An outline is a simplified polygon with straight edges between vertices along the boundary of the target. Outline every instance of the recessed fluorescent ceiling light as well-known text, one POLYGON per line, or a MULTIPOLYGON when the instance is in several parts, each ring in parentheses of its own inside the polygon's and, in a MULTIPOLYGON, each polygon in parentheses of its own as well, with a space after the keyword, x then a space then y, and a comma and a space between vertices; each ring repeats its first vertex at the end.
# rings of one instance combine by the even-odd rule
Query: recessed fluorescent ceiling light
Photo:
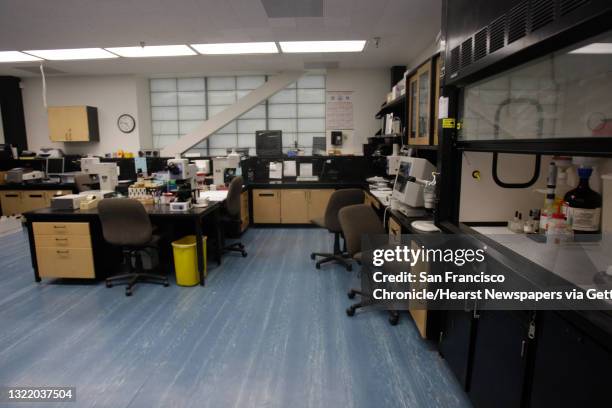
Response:
POLYGON ((174 56, 178 56, 197 55, 194 51, 186 45, 165 45, 161 46, 144 46, 126 47, 104 48, 107 50, 122 57, 151 57, 174 56))
POLYGON ((309 53, 332 52, 362 52, 367 41, 363 40, 359 40, 357 41, 299 41, 279 42, 281 49, 284 53, 309 53))
POLYGON ((226 43, 204 44, 191 44, 192 47, 201 54, 215 55, 224 54, 255 54, 274 53, 278 53, 277 45, 273 42, 248 42, 246 43, 226 43))
POLYGON ((16 51, 2 51, 0 54, 0 62, 20 62, 35 61, 39 61, 42 59, 27 54, 16 51))
POLYGON ((570 54, 612 54, 612 43, 593 43, 586 46, 577 49, 570 52, 570 54))
POLYGON ((78 49, 68 49, 46 50, 35 50, 23 51, 29 54, 48 60, 77 60, 98 59, 117 58, 117 56, 101 48, 82 48, 78 49))

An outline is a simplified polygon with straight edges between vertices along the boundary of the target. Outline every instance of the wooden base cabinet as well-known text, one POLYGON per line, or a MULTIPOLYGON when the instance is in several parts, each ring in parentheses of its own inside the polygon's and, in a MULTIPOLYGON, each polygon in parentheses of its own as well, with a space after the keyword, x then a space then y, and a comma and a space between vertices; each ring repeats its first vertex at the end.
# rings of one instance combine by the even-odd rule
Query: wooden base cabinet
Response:
POLYGON ((2 209, 2 215, 8 216, 11 215, 20 214, 22 211, 22 191, 2 191, 0 194, 0 205, 2 209))
POLYGON ((241 232, 244 232, 248 227, 250 223, 249 206, 249 195, 248 191, 245 191, 241 193, 241 232))
POLYGON ((257 224, 280 223, 281 219, 281 207, 280 190, 272 189, 252 189, 253 207, 253 222, 257 224))
POLYGON ((39 277, 44 278, 80 278, 95 279, 94 261, 89 228, 89 223, 66 223, 36 222, 32 224, 33 229, 39 277))
POLYGON ((308 192, 308 211, 309 221, 315 218, 320 218, 324 217, 325 213, 329 200, 331 196, 335 190, 331 189, 309 189, 308 192))
POLYGON ((333 189, 284 189, 280 190, 272 189, 255 189, 252 191, 253 203, 253 222, 256 224, 310 224, 311 220, 315 218, 320 218, 324 216, 327 205, 331 196, 335 190, 333 189))
POLYGON ((2 214, 7 216, 12 215, 19 214, 38 209, 49 207, 53 197, 69 194, 71 194, 71 191, 65 190, 7 190, 5 191, 0 191, 0 205, 2 209, 2 214))
POLYGON ((309 213, 309 204, 308 200, 309 194, 309 190, 293 189, 281 190, 281 223, 286 224, 305 224, 310 222, 309 213))

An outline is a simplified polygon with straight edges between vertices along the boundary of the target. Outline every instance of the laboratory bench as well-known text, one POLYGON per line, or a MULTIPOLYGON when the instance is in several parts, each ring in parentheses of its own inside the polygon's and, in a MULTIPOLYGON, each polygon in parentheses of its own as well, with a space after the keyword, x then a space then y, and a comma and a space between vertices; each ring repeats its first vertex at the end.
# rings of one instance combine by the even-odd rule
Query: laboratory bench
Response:
MULTIPOLYGON (((612 313, 602 306, 602 310, 572 310, 569 304, 561 304, 554 310, 481 310, 476 302, 469 302, 464 310, 446 311, 439 335, 438 349, 468 394, 475 407, 501 406, 514 407, 528 406, 535 407, 555 406, 559 407, 594 406, 607 399, 607 380, 609 368, 612 364, 612 313)), ((596 277, 611 257, 597 242, 584 242, 572 243, 563 250, 531 239, 523 234, 512 233, 503 226, 472 226, 443 223, 439 225, 446 234, 471 234, 479 245, 486 245, 488 258, 504 271, 507 281, 504 285, 513 289, 518 286, 524 290, 544 290, 554 288, 573 288, 580 289, 596 286, 596 277)))
MULTIPOLYGON (((39 281, 43 278, 69 278, 98 279, 105 278, 120 264, 121 254, 119 249, 110 245, 104 241, 102 230, 97 209, 81 210, 53 210, 49 207, 25 213, 27 231, 29 236, 30 250, 35 280, 39 281)), ((200 276, 200 283, 204 285, 204 273, 205 269, 202 239, 204 235, 214 238, 207 247, 217 262, 221 264, 222 246, 220 215, 223 202, 210 202, 206 208, 195 207, 187 211, 178 212, 172 211, 165 205, 144 205, 152 223, 159 231, 155 233, 162 237, 159 246, 160 267, 169 272, 172 266, 167 263, 172 259, 170 242, 185 235, 192 234, 196 235, 198 269, 200 276)))
POLYGON ((364 182, 356 181, 307 181, 280 180, 278 181, 257 181, 248 183, 249 197, 249 213, 252 224, 259 226, 312 226, 311 219, 323 217, 330 197, 335 190, 345 188, 364 188, 364 182))
POLYGON ((65 190, 76 191, 76 183, 57 183, 35 182, 30 182, 28 183, 10 183, 0 184, 0 191, 13 190, 23 191, 42 190, 46 191, 51 190, 65 190))

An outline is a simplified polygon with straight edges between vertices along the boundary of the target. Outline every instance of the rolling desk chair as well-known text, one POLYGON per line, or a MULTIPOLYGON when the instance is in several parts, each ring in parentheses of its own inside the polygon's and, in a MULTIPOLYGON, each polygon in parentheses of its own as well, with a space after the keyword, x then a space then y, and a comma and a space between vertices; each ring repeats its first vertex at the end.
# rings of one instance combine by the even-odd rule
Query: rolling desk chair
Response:
MULTIPOLYGON (((378 216, 369 204, 360 204, 345 207, 340 210, 338 214, 339 222, 342 228, 344 235, 348 254, 359 263, 361 264, 362 252, 361 244, 363 235, 378 235, 385 234, 385 230, 378 216)), ((369 294, 365 293, 362 290, 352 289, 348 292, 349 299, 353 299, 357 293, 363 298, 361 302, 351 305, 346 312, 348 316, 354 316, 356 309, 375 304, 374 300, 369 294)), ((389 322, 393 325, 397 324, 399 320, 399 312, 390 310, 389 322)))
POLYGON ((313 219, 311 222, 321 227, 328 229, 328 231, 334 234, 334 240, 333 253, 311 253, 311 259, 315 260, 317 256, 324 258, 315 263, 318 270, 322 264, 327 262, 336 261, 345 266, 348 271, 352 270, 351 260, 340 250, 340 237, 342 230, 338 220, 338 213, 341 208, 348 206, 363 203, 365 198, 363 190, 351 188, 353 189, 343 189, 335 191, 331 196, 327 205, 324 217, 319 219, 313 219))
POLYGON ((104 239, 109 244, 123 248, 123 260, 129 267, 128 273, 110 277, 106 279, 106 286, 111 288, 114 282, 127 280, 128 285, 125 292, 126 296, 131 296, 134 285, 138 282, 154 283, 169 286, 168 278, 157 274, 145 273, 140 252, 148 248, 155 248, 159 237, 152 234, 153 230, 149 217, 143 205, 137 200, 121 198, 102 199, 97 206, 104 239), (132 256, 135 260, 135 271, 132 265, 132 256))
POLYGON ((236 176, 231 181, 228 188, 228 192, 223 213, 221 217, 222 229, 222 240, 223 252, 239 252, 244 257, 248 256, 244 246, 241 242, 235 242, 229 245, 225 246, 225 237, 236 239, 240 238, 242 221, 241 216, 241 196, 243 184, 243 178, 240 176, 236 176))

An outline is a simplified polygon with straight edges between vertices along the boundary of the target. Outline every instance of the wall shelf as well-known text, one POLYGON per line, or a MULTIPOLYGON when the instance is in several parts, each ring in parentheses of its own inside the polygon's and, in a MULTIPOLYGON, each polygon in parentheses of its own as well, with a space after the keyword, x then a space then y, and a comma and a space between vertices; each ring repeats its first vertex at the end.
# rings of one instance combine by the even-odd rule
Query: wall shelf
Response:
POLYGON ((395 112, 399 109, 403 109, 404 105, 406 101, 406 95, 404 94, 390 102, 383 104, 378 112, 377 111, 376 118, 378 119, 382 118, 382 116, 388 113, 395 112))

